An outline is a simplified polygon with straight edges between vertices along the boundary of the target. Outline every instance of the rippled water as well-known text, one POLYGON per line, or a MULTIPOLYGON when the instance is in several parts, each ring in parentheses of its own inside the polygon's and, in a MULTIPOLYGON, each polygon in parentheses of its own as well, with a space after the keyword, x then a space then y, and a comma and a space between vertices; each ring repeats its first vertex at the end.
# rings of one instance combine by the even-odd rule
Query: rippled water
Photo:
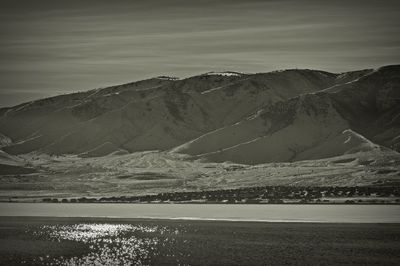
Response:
MULTIPOLYGON (((196 227, 190 227, 192 231, 188 232, 185 223, 170 223, 166 227, 155 221, 147 224, 142 220, 126 223, 122 220, 108 219, 100 223, 98 218, 96 222, 47 222, 30 226, 25 233, 29 240, 39 244, 48 245, 59 244, 62 252, 56 253, 57 245, 47 251, 43 251, 44 255, 34 256, 33 260, 25 261, 26 264, 32 265, 148 265, 158 259, 167 260, 173 265, 179 265, 184 260, 192 259, 191 255, 192 250, 181 251, 193 243, 187 240, 188 235, 197 234, 196 227), (68 246, 72 248, 72 252, 67 252, 64 248, 68 246)), ((400 223, 400 205, 394 205, 225 205, 210 204, 206 205, 160 204, 56 204, 34 203, 0 203, 0 216, 42 216, 45 222, 49 217, 89 217, 82 220, 97 217, 142 218, 164 219, 260 221, 280 222, 383 223, 400 223)), ((198 245, 203 245, 201 233, 198 245)), ((202 233, 211 234, 206 231, 202 233)))
MULTIPOLYGON (((44 225, 34 229, 33 232, 27 231, 26 233, 30 234, 35 238, 59 242, 66 241, 72 241, 87 245, 88 251, 86 255, 66 258, 62 256, 58 257, 41 256, 33 260, 34 265, 36 263, 44 265, 147 265, 150 255, 154 257, 158 255, 159 246, 164 246, 173 245, 174 239, 171 235, 176 235, 180 233, 179 229, 169 227, 154 225, 144 225, 97 223, 81 223, 69 225, 44 225), (159 237, 164 235, 165 233, 166 237, 159 237)), ((179 265, 179 260, 175 262, 179 265)))

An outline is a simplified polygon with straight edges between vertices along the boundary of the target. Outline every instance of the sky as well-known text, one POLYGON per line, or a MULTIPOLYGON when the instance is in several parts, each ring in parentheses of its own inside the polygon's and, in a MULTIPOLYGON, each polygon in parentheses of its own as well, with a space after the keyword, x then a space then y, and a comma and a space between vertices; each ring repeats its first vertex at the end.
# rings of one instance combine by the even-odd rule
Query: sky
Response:
POLYGON ((307 68, 338 72, 377 67, 400 62, 400 1, 338 0, 334 1, 314 0, 195 0, 118 0, 114 1, 98 0, 0 0, 0 107, 11 106, 23 102, 44 97, 114 85, 162 75, 178 76, 182 78, 211 71, 236 71, 250 73, 292 68, 307 68))

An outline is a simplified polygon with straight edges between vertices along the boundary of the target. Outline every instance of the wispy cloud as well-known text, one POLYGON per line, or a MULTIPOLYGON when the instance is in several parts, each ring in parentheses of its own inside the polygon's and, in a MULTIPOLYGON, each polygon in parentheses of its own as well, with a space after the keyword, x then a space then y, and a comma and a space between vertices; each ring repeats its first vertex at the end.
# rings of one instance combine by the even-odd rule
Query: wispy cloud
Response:
MULTIPOLYGON (((187 76, 201 72, 225 69, 250 72, 268 71, 280 68, 307 67, 335 71, 342 71, 400 62, 400 33, 400 4, 396 1, 312 1, 286 0, 282 1, 232 0, 213 1, 209 0, 191 1, 176 0, 168 1, 118 1, 118 5, 111 1, 60 1, 41 0, 35 1, 21 0, 17 1, 5 1, 0 12, 0 92, 14 90, 20 94, 29 89, 32 93, 26 95, 25 101, 39 94, 48 94, 102 86, 164 74, 187 76)), ((22 96, 9 100, 8 105, 25 99, 22 96)), ((4 100, 0 104, 7 105, 4 100)))

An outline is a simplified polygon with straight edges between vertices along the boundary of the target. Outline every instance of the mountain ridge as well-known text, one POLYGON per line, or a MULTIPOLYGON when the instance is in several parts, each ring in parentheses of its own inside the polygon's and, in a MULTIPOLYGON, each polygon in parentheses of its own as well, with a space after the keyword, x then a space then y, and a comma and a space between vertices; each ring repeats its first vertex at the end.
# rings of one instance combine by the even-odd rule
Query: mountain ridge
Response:
MULTIPOLYGON (((156 150, 178 152, 198 156, 207 152, 215 155, 202 158, 218 161, 231 161, 235 156, 253 158, 252 151, 236 151, 241 156, 230 153, 217 159, 218 150, 236 146, 245 147, 244 142, 257 143, 261 158, 233 160, 238 163, 263 163, 267 162, 325 158, 322 153, 305 156, 305 138, 299 143, 288 144, 291 140, 287 139, 303 134, 314 135, 316 141, 323 142, 330 135, 331 139, 342 139, 341 132, 351 130, 377 144, 395 150, 400 148, 398 107, 400 70, 398 64, 373 70, 369 69, 336 74, 318 70, 294 69, 253 74, 234 72, 211 72, 183 79, 160 77, 99 89, 47 98, 0 110, 0 133, 13 141, 2 148, 5 152, 16 155, 37 151, 52 154, 81 154, 85 156, 104 156, 108 154, 156 150), (267 139, 279 140, 283 144, 274 152, 281 155, 275 157, 265 151, 277 146, 277 142, 265 143, 267 139), (202 147, 206 152, 195 151, 195 146, 202 147), (303 156, 292 155, 302 149, 303 156), (375 125, 369 126, 370 120, 375 125)), ((341 154, 325 152, 327 156, 341 154)))

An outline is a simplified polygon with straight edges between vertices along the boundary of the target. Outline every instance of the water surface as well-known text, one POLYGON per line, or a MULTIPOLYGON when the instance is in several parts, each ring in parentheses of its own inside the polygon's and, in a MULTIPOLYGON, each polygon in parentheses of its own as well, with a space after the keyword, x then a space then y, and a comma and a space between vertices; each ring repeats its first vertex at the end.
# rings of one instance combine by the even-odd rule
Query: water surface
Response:
POLYGON ((400 205, 395 205, 283 205, 267 204, 269 205, 237 205, 215 204, 116 204, 79 203, 77 204, 69 203, 65 204, 45 203, 0 203, 0 216, 38 216, 61 217, 101 217, 134 218, 177 219, 216 220, 249 221, 284 222, 320 222, 343 223, 400 223, 400 205))

